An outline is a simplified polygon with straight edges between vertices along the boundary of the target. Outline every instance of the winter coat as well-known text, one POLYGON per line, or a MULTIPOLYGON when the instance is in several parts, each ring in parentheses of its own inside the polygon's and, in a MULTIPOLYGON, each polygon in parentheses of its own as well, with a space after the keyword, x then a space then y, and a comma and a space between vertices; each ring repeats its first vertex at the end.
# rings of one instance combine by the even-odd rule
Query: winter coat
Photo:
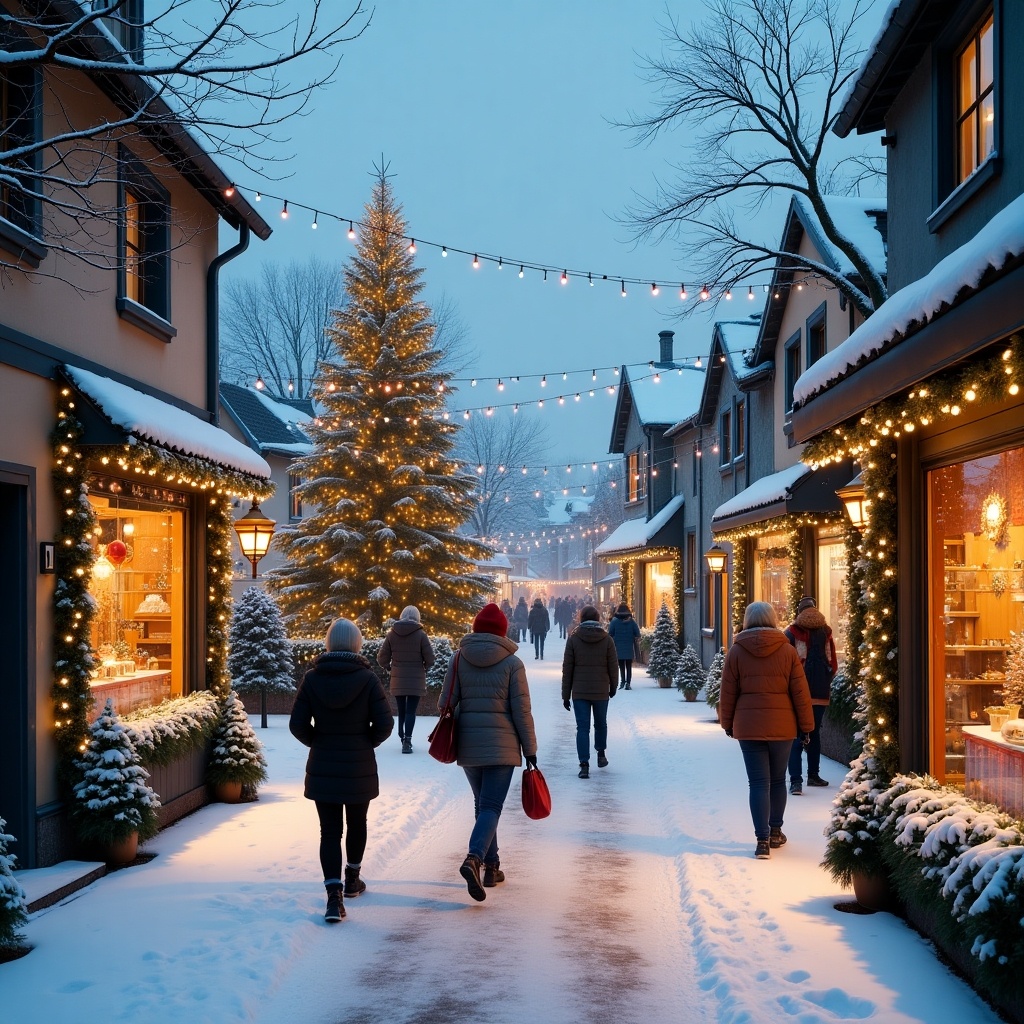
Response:
POLYGON ((528 619, 528 629, 532 635, 546 634, 551 628, 550 618, 547 609, 542 605, 535 605, 530 609, 528 619))
POLYGON ((605 700, 615 695, 618 684, 618 660, 615 644, 600 623, 592 621, 582 623, 570 634, 565 647, 562 669, 562 699, 605 700))
POLYGON ((465 767, 521 764, 521 755, 535 755, 538 749, 525 667, 516 654, 517 644, 506 638, 487 633, 470 633, 460 640, 456 675, 456 656, 451 659, 438 705, 443 708, 451 691, 457 717, 458 764, 465 767))
POLYGON ((607 631, 615 644, 618 660, 625 660, 632 661, 634 657, 634 640, 640 637, 640 630, 634 618, 628 613, 620 613, 616 612, 609 622, 607 631))
POLYGON ((736 739, 765 740, 794 740, 798 733, 814 731, 814 719, 808 687, 797 653, 781 630, 770 627, 745 629, 738 634, 725 659, 722 676, 719 709, 720 725, 736 739))
POLYGON ((832 632, 823 615, 816 607, 809 607, 800 612, 785 634, 796 650, 804 669, 811 695, 812 704, 829 705, 832 679, 838 669, 837 655, 832 632), (809 653, 813 656, 808 666, 809 653))
POLYGON ((526 629, 529 615, 529 610, 523 598, 520 598, 513 613, 513 619, 520 627, 526 629))
POLYGON ((377 662, 390 673, 390 691, 393 696, 425 697, 426 692, 426 673, 435 660, 434 654, 428 638, 420 623, 412 620, 399 620, 393 626, 385 638, 378 653, 377 662))
POLYGON ((332 803, 365 803, 379 796, 379 784, 374 750, 392 734, 394 723, 388 698, 380 680, 364 657, 346 652, 321 654, 312 668, 306 672, 298 690, 288 727, 299 741, 310 748, 306 766, 304 794, 308 799, 332 803))

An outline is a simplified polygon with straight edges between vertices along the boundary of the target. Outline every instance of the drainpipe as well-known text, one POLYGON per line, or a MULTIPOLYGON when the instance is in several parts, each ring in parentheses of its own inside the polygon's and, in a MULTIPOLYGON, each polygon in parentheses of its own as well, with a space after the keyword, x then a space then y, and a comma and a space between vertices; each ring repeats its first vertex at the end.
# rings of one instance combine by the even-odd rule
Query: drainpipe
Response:
POLYGON ((219 425, 219 272, 221 267, 246 250, 250 239, 250 226, 242 220, 239 231, 239 241, 232 247, 216 256, 208 268, 206 296, 207 372, 207 404, 213 425, 219 425))

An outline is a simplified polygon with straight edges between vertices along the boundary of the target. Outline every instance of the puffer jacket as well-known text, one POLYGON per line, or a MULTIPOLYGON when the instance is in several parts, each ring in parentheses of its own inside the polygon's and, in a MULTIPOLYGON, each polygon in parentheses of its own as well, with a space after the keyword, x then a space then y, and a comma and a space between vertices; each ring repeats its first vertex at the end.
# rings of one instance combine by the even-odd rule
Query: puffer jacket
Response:
POLYGON ((608 632, 615 644, 618 660, 634 660, 634 639, 640 637, 640 630, 632 614, 615 612, 609 623, 608 632))
POLYGON ((831 682, 838 668, 837 654, 832 632, 823 614, 815 607, 809 607, 800 612, 792 624, 786 629, 785 633, 790 642, 795 648, 805 670, 811 692, 812 704, 825 705, 830 704, 831 682), (824 631, 824 657, 830 670, 830 678, 824 679, 825 673, 821 672, 814 678, 815 672, 806 670, 806 661, 813 630, 820 629, 824 631))
POLYGON ((549 615, 547 609, 541 604, 534 604, 529 611, 528 620, 528 628, 531 634, 536 635, 545 635, 550 629, 551 624, 549 615))
POLYGON ((466 767, 505 765, 520 765, 522 755, 536 755, 537 743, 525 666, 516 655, 518 645, 507 638, 485 633, 472 633, 463 637, 459 644, 457 678, 454 674, 456 658, 451 659, 438 705, 443 708, 451 691, 457 717, 458 765, 466 767))
POLYGON ((323 653, 306 673, 298 690, 289 723, 290 732, 311 750, 307 758, 304 794, 308 799, 333 803, 364 803, 379 796, 379 783, 374 749, 391 736, 395 722, 383 685, 364 657, 346 652, 323 653))
POLYGON ((618 660, 615 644, 599 622, 587 621, 582 623, 570 634, 565 646, 562 669, 562 699, 605 700, 615 695, 618 684, 618 660))
POLYGON ((377 662, 390 673, 389 687, 392 696, 409 696, 424 697, 426 693, 426 672, 434 662, 435 658, 430 642, 421 624, 412 620, 399 620, 393 626, 385 638, 378 653, 377 662))
POLYGON ((765 627, 748 629, 738 633, 724 661, 719 708, 720 725, 737 740, 794 740, 797 734, 814 731, 814 719, 808 686, 796 651, 781 630, 765 627))

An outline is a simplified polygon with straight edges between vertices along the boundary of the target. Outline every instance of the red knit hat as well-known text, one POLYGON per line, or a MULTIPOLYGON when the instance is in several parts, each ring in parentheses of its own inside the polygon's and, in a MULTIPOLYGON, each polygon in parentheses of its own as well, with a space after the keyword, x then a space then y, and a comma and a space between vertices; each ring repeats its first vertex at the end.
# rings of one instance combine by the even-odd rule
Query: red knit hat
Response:
POLYGON ((489 633, 500 636, 506 636, 508 628, 508 622, 506 616, 496 604, 489 603, 479 612, 473 622, 472 631, 476 633, 489 633))

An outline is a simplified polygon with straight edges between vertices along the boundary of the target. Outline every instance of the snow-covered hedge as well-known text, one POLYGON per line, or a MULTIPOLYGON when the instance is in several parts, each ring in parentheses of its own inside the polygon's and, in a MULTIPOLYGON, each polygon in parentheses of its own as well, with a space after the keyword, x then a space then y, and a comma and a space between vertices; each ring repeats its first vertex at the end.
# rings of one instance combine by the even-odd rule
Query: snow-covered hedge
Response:
POLYGON ((213 734, 219 720, 220 704, 217 695, 209 691, 200 691, 184 697, 168 700, 156 706, 125 716, 122 722, 143 765, 149 766, 169 764, 207 741, 213 734))

